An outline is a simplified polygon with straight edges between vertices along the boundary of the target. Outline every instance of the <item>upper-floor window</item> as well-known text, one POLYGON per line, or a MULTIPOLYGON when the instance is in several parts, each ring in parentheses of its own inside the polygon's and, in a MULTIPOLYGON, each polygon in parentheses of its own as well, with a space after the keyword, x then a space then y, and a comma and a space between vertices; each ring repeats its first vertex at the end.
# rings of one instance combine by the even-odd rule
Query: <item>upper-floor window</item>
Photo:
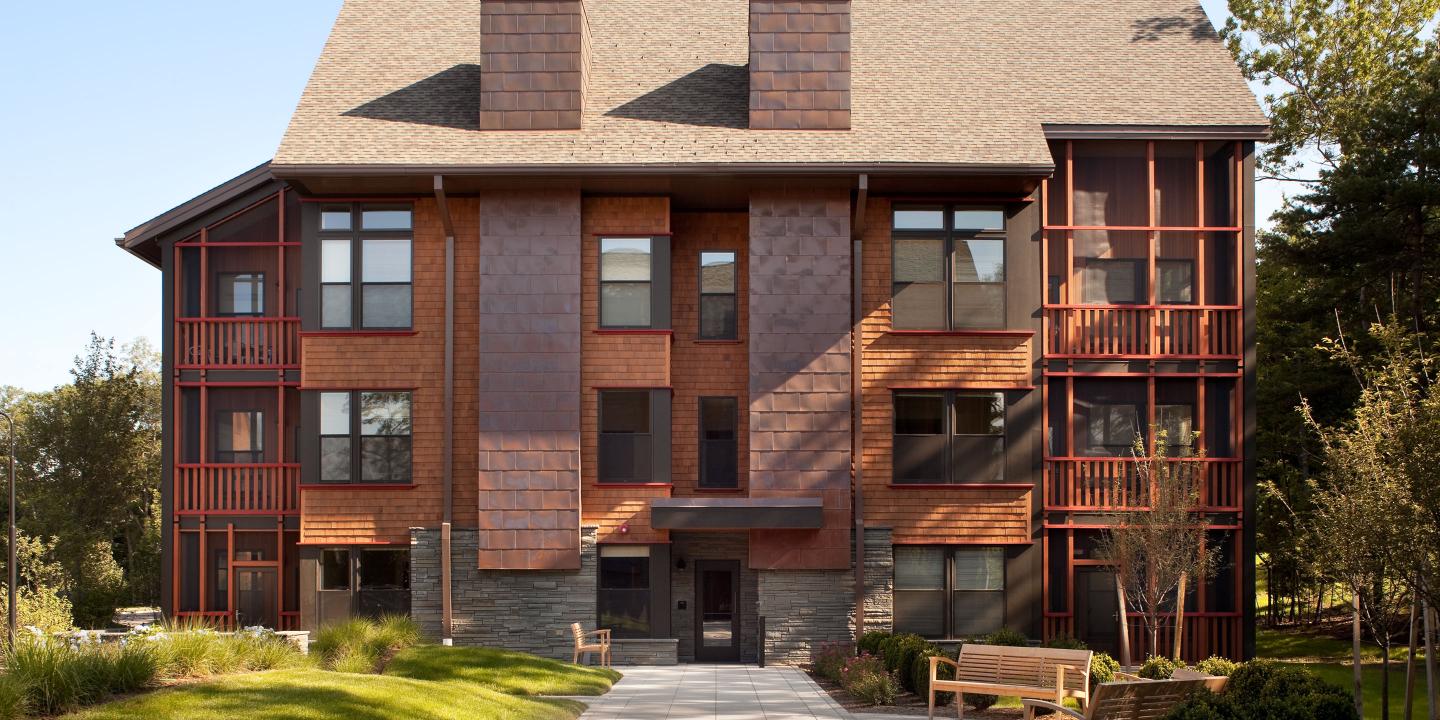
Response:
POLYGON ((897 484, 931 484, 986 483, 1003 481, 1005 460, 1005 397, 1003 393, 950 391, 918 392, 896 392, 894 399, 893 482, 897 484))
POLYGON ((265 274, 260 272, 247 272, 243 273, 220 273, 217 277, 217 313, 222 316, 258 316, 264 314, 264 292, 265 274))
POLYGON ((407 392, 393 392, 350 391, 320 393, 319 480, 325 482, 411 483, 411 394, 407 392))
POLYGON ((226 410, 215 413, 215 461, 221 463, 261 463, 264 446, 264 436, 263 413, 258 410, 248 410, 236 411, 226 410))
POLYGON ((653 436, 650 390, 607 390, 599 392, 599 457, 598 482, 628 483, 651 482, 653 478, 652 448, 653 436))
POLYGON ((652 328, 653 239, 649 238, 601 238, 600 243, 600 326, 608 328, 652 328))
POLYGON ((737 339, 737 253, 733 251, 706 251, 700 253, 700 300, 698 338, 703 339, 737 339))
POLYGON ((1139 409, 1136 405, 1127 403, 1099 403, 1089 406, 1086 423, 1087 455, 1122 456, 1130 454, 1134 449, 1136 440, 1139 436, 1141 426, 1139 409))
POLYGON ((738 487, 738 400, 734 397, 700 397, 699 402, 700 428, 700 463, 699 488, 725 489, 738 487))
POLYGON ((949 205, 919 206, 896 205, 893 214, 892 299, 892 326, 897 329, 945 330, 1000 328, 1005 327, 1005 212, 1001 209, 949 205))
MULTIPOLYGON (((1081 300, 1082 304, 1115 305, 1144 304, 1149 303, 1146 260, 1142 258, 1085 258, 1080 261, 1081 300)), ((1194 261, 1186 259, 1155 259, 1155 302, 1164 305, 1194 304, 1194 261)))
POLYGON ((1165 431, 1167 447, 1171 456, 1186 456, 1193 455, 1195 451, 1194 414, 1194 406, 1190 404, 1156 404, 1156 429, 1165 431))
POLYGON ((361 205, 357 206, 327 206, 320 212, 320 240, 321 326, 326 329, 404 329, 412 326, 412 259, 411 210, 402 207, 361 205))

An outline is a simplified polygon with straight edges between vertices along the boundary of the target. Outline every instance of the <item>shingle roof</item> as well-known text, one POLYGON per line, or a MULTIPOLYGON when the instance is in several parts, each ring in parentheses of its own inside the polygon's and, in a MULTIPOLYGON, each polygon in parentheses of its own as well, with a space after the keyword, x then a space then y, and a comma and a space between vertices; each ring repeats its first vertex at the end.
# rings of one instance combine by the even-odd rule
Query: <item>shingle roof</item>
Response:
POLYGON ((1030 0, 1018 4, 986 0, 854 0, 852 10, 852 131, 752 131, 747 129, 747 0, 586 0, 592 46, 582 131, 478 131, 480 0, 346 0, 274 161, 277 175, 295 166, 330 165, 449 167, 592 165, 620 166, 813 164, 987 166, 1044 166, 1050 163, 1043 125, 1260 126, 1267 122, 1228 53, 1194 0, 1030 0))

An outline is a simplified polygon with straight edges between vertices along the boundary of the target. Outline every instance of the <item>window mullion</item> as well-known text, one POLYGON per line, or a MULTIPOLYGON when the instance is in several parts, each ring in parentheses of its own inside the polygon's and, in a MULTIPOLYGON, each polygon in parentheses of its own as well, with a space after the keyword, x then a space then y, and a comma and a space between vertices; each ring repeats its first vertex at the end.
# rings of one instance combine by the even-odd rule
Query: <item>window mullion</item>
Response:
MULTIPOLYGON (((358 238, 358 231, 352 231, 350 241, 351 271, 351 329, 358 329, 364 327, 364 322, 361 314, 363 305, 362 299, 363 293, 363 261, 361 257, 363 250, 363 245, 358 238)), ((357 218, 354 227, 359 227, 357 218)))
POLYGON ((350 391, 350 401, 351 411, 349 420, 350 424, 349 430, 351 439, 351 472, 350 476, 351 482, 362 482, 361 467, 361 456, 360 413, 360 391, 350 391))

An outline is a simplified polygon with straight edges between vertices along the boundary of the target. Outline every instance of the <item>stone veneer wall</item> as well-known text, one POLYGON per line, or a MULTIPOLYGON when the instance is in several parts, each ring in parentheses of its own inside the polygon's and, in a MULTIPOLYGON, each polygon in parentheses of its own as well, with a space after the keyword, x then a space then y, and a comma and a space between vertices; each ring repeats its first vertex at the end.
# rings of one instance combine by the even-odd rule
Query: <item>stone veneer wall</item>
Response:
MULTIPOLYGON (((813 652, 824 642, 851 642, 854 638, 854 576, 853 567, 843 571, 802 571, 763 570, 759 572, 759 613, 765 624, 765 655, 767 664, 805 664, 811 662, 813 652)), ((889 529, 866 529, 865 537, 866 603, 866 630, 891 630, 893 625, 893 557, 889 529)))
MULTIPOLYGON (((568 661, 572 657, 573 641, 569 624, 577 622, 592 630, 596 612, 596 578, 597 564, 596 528, 588 527, 581 532, 580 570, 537 571, 479 570, 473 561, 477 551, 477 532, 470 530, 452 529, 452 568, 453 632, 456 645, 481 645, 516 650, 568 661)), ((411 613, 428 637, 438 638, 441 630, 440 539, 439 529, 411 528, 411 613)))
POLYGON ((747 536, 742 533, 689 533, 671 532, 671 563, 683 557, 688 565, 685 570, 671 569, 672 632, 678 640, 678 656, 682 662, 693 662, 695 657, 694 616, 698 602, 695 586, 695 560, 734 560, 740 562, 741 662, 756 663, 758 644, 758 573, 747 565, 747 536), (677 603, 686 600, 686 609, 680 610, 677 603))

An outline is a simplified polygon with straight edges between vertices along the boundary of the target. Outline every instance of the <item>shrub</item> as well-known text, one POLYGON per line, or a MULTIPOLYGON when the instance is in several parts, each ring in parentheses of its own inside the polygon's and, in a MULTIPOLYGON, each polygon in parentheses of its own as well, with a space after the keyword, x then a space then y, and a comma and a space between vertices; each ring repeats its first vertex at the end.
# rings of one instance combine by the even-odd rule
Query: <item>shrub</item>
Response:
POLYGON ((879 655, 881 643, 893 634, 885 631, 869 631, 862 635, 857 644, 857 651, 862 654, 879 655))
POLYGON ((1089 687, 1092 692, 1098 684, 1114 681, 1115 673, 1120 670, 1120 663, 1105 652, 1095 652, 1092 656, 1090 668, 1090 683, 1089 687))
MULTIPOLYGON (((925 648, 914 658, 908 679, 909 683, 904 685, 917 695, 923 698, 928 698, 930 678, 930 657, 947 657, 948 653, 939 647, 928 643, 925 648)), ((954 668, 948 664, 940 663, 937 667, 937 678, 944 680, 953 679, 954 668)), ((937 706, 948 705, 953 698, 953 693, 947 692, 941 692, 936 695, 935 701, 937 706)))
POLYGON ((855 656, 849 643, 840 642, 822 643, 813 655, 813 664, 815 672, 822 677, 835 682, 840 682, 840 672, 850 658, 855 656))
POLYGON ((1068 634, 1061 634, 1045 642, 1043 646, 1048 648, 1063 649, 1084 650, 1089 649, 1088 645, 1084 642, 1068 634))
POLYGON ((417 643, 420 638, 419 626, 412 620, 402 616, 389 616, 376 620, 356 618, 323 628, 315 634, 310 646, 312 652, 319 660, 323 668, 348 672, 379 672, 394 654, 417 643), (368 658, 369 670, 358 669, 368 658), (347 669, 340 670, 340 664, 347 669))
POLYGON ((31 708, 28 689, 21 680, 9 675, 0 675, 0 720, 19 720, 29 714, 31 708))
POLYGON ((1195 666, 1197 670, 1204 673, 1215 676, 1230 676, 1238 666, 1238 663, 1223 657, 1217 656, 1212 656, 1202 661, 1195 666))
POLYGON ((985 636, 981 641, 982 644, 991 645, 1022 647, 1028 645, 1028 639, 1021 633, 1010 628, 1006 627, 985 636))
POLYGON ((1349 694, 1342 688, 1330 684, 1303 667, 1269 661, 1254 661, 1237 665, 1224 691, 1218 696, 1201 693, 1193 697, 1166 716, 1166 720, 1358 720, 1349 694))
POLYGON ((888 669, 890 665, 888 658, 894 657, 898 643, 901 642, 901 635, 891 635, 881 640, 879 644, 878 651, 875 655, 888 669))
POLYGON ((918 654, 928 645, 927 641, 915 634, 897 635, 894 640, 887 648, 888 652, 883 658, 887 670, 893 674, 901 674, 910 668, 914 658, 918 654))
POLYGON ((1153 680, 1163 680, 1170 679, 1176 669, 1184 667, 1184 664, 1165 656, 1150 656, 1142 665, 1137 673, 1140 677, 1153 680))
POLYGON ((847 692, 858 700, 873 705, 884 705, 893 704, 898 691, 894 680, 880 659, 872 655, 864 654, 849 660, 841 670, 841 685, 847 692))

